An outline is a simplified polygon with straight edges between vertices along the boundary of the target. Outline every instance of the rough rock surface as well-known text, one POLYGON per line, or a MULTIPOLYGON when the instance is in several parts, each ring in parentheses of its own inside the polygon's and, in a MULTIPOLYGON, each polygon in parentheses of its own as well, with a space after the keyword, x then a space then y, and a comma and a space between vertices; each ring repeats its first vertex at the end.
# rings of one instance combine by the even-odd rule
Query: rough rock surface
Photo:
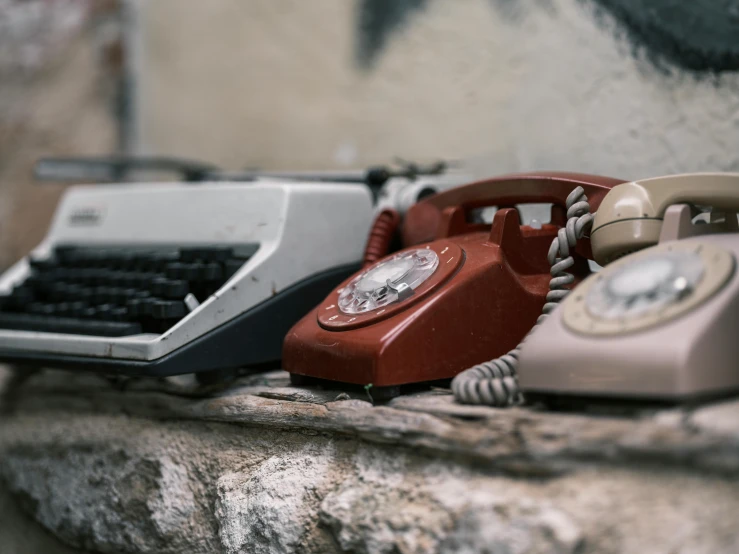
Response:
POLYGON ((696 409, 609 415, 563 414, 521 409, 501 410, 455 406, 444 391, 421 392, 377 407, 357 396, 331 391, 288 387, 283 372, 248 377, 222 391, 201 391, 170 382, 135 381, 123 390, 99 378, 44 372, 8 389, 0 433, 0 475, 21 508, 67 545, 90 552, 364 553, 368 554, 465 553, 612 553, 619 552, 710 553, 739 551, 739 534, 735 523, 739 508, 739 402, 729 401, 696 409))

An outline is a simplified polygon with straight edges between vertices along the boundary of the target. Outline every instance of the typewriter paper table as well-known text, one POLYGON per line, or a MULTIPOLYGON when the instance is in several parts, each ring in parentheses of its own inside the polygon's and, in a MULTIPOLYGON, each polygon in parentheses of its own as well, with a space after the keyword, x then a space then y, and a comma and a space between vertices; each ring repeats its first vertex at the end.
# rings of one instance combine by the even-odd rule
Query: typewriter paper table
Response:
POLYGON ((0 437, 2 484, 31 517, 67 545, 93 552, 187 552, 416 553, 529 552, 588 553, 592 552, 711 553, 739 551, 739 401, 728 401, 691 410, 674 409, 628 417, 576 415, 457 406, 443 390, 398 398, 384 406, 375 406, 359 395, 290 387, 285 373, 274 372, 247 377, 229 388, 204 397, 190 396, 188 390, 154 382, 137 382, 122 390, 97 377, 45 372, 11 388, 4 401, 0 437))

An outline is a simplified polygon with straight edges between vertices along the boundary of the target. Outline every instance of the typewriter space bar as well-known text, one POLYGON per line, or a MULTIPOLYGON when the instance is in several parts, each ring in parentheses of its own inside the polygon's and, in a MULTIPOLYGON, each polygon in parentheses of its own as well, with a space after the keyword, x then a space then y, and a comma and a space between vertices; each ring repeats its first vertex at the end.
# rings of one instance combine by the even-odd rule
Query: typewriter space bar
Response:
POLYGON ((92 335, 110 337, 116 337, 140 334, 142 331, 140 323, 87 320, 73 318, 51 317, 28 314, 0 313, 0 329, 31 331, 42 332, 85 335, 92 335))

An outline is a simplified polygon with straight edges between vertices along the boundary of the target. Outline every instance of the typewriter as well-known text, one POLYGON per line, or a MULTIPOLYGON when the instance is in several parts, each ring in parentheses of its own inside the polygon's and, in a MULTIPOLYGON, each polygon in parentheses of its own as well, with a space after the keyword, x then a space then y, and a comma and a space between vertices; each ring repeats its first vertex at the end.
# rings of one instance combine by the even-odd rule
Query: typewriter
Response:
POLYGON ((29 366, 45 366, 129 375, 163 376, 190 373, 200 374, 241 367, 261 367, 279 362, 284 337, 292 325, 359 267, 373 215, 373 201, 391 181, 393 199, 400 194, 402 178, 420 190, 419 173, 432 180, 445 169, 438 165, 430 169, 406 168, 398 173, 382 168, 351 172, 270 172, 244 171, 230 174, 206 164, 169 158, 49 158, 36 164, 38 180, 65 181, 94 181, 107 184, 73 186, 63 196, 46 238, 31 253, 0 276, 0 362, 29 366), (141 171, 172 171, 183 180, 175 183, 146 182, 114 183, 141 171))
POLYGON ((288 329, 338 283, 358 268, 374 207, 368 187, 358 184, 257 179, 251 182, 135 183, 70 187, 60 202, 47 236, 38 247, 0 276, 0 361, 25 365, 88 369, 103 372, 161 376, 265 364, 279 360, 282 340, 288 329))

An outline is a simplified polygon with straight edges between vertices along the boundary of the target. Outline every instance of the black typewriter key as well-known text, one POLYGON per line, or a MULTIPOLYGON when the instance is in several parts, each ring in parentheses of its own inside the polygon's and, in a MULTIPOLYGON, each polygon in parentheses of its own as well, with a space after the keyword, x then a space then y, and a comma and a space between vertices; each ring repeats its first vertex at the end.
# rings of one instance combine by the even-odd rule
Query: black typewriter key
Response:
POLYGON ((200 270, 200 279, 204 281, 212 281, 221 280, 223 276, 223 271, 219 263, 213 262, 209 262, 204 264, 200 270))
POLYGON ((205 262, 197 261, 190 264, 190 267, 194 272, 193 280, 199 281, 203 279, 202 278, 203 270, 205 266, 205 262))
POLYGON ((166 277, 172 279, 184 279, 184 269, 185 265, 179 262, 173 262, 168 264, 167 265, 165 271, 166 277))
POLYGON ((85 288, 83 285, 75 283, 70 283, 72 284, 68 284, 66 288, 67 300, 77 299, 79 295, 85 288))
POLYGON ((41 314, 44 304, 40 302, 33 302, 29 304, 28 304, 26 308, 26 312, 33 314, 41 314))
POLYGON ((92 284, 99 285, 108 285, 111 276, 111 272, 107 269, 97 268, 94 273, 94 276, 92 280, 92 284))
POLYGON ((165 278, 154 278, 151 282, 149 289, 154 296, 163 296, 166 285, 169 281, 165 278))
POLYGON ((96 318, 97 314, 97 309, 94 307, 85 307, 87 308, 83 308, 80 314, 81 319, 82 318, 89 319, 96 318))
POLYGON ((54 315, 56 312, 56 305, 48 303, 44 303, 39 305, 34 313, 41 315, 48 316, 54 315))
POLYGON ((92 294, 90 299, 92 303, 104 303, 105 296, 107 292, 107 287, 102 286, 98 286, 91 289, 92 294))
POLYGON ((169 299, 183 299, 189 292, 189 287, 187 281, 181 280, 166 280, 163 286, 163 291, 161 295, 169 299))
POLYGON ((60 250, 57 248, 56 252, 56 257, 59 261, 60 265, 66 266, 71 265, 75 263, 80 259, 79 252, 73 248, 60 250))
POLYGON ((125 303, 124 304, 129 300, 135 297, 135 296, 138 291, 138 289, 131 287, 127 288, 125 288, 121 289, 121 295, 122 303, 125 303))
POLYGON ((122 297, 122 289, 118 287, 108 287, 107 292, 103 301, 107 303, 114 304, 118 304, 122 297))
POLYGON ((132 298, 127 301, 126 306, 130 318, 137 319, 145 315, 142 310, 142 305, 144 301, 139 298, 132 298))
POLYGON ((113 287, 121 287, 122 283, 123 272, 113 270, 109 275, 108 284, 113 287))
POLYGON ((94 299, 96 294, 95 289, 87 287, 80 287, 75 297, 80 301, 86 302, 90 302, 94 299))
POLYGON ((139 310, 141 316, 151 316, 153 312, 154 304, 160 300, 150 297, 140 299, 139 310))
POLYGON ((109 287, 107 293, 106 298, 101 302, 113 305, 117 305, 119 302, 121 289, 114 287, 109 287))
POLYGON ((149 290, 153 290, 154 284, 159 280, 165 280, 166 278, 164 274, 160 273, 149 272, 149 273, 144 274, 145 276, 142 283, 142 288, 149 290))
POLYGON ((86 268, 81 276, 81 280, 88 285, 97 285, 101 284, 101 270, 97 268, 86 268))
POLYGON ((196 263, 187 263, 183 265, 181 278, 187 281, 196 281, 198 278, 200 264, 196 263))
POLYGON ((159 269, 157 259, 153 256, 154 255, 150 253, 139 257, 134 265, 134 267, 141 271, 147 272, 155 271, 159 269))
POLYGON ((108 269, 105 274, 105 284, 112 287, 117 287, 120 283, 120 274, 122 273, 114 269, 108 269))
POLYGON ((111 304, 105 303, 107 304, 101 304, 96 307, 96 316, 98 319, 105 320, 109 319, 112 311, 115 306, 111 304))
POLYGON ((77 281, 80 284, 91 284, 95 270, 90 268, 80 268, 79 271, 77 281))
POLYGON ((53 270, 53 272, 52 272, 54 276, 57 281, 61 281, 66 280, 69 276, 70 270, 72 269, 64 267, 60 267, 53 270))
POLYGON ((50 299, 55 300, 59 300, 65 297, 65 294, 67 285, 62 282, 55 282, 50 285, 48 291, 48 295, 50 299))
POLYGON ((111 302, 118 305, 124 305, 128 297, 126 291, 129 290, 121 287, 112 287, 112 298, 111 302))
POLYGON ((69 314, 73 317, 80 317, 83 315, 84 311, 88 306, 87 302, 79 301, 74 301, 69 303, 69 314))
POLYGON ((42 257, 31 255, 29 255, 28 260, 30 267, 34 269, 40 271, 44 271, 55 267, 59 264, 56 259, 52 257, 42 257))
POLYGON ((71 315, 71 304, 68 302, 62 302, 54 305, 55 310, 54 314, 61 317, 65 317, 71 315))
POLYGON ((138 287, 138 278, 136 273, 128 272, 123 272, 119 277, 118 281, 120 286, 127 289, 134 288, 138 287))
POLYGON ((73 264, 71 264, 73 268, 80 269, 85 269, 91 267, 94 261, 91 257, 90 252, 80 252, 76 258, 73 264))
POLYGON ((20 286, 16 286, 13 290, 11 295, 12 301, 15 306, 20 307, 33 301, 35 297, 33 290, 29 287, 20 286))
POLYGON ((224 267, 224 278, 229 279, 244 265, 245 261, 241 260, 232 259, 225 262, 224 267))
POLYGON ((154 273, 140 273, 140 281, 136 288, 149 289, 153 280, 161 277, 161 275, 154 273))
POLYGON ((106 251, 93 251, 88 253, 87 259, 85 265, 91 268, 95 268, 100 269, 104 268, 109 262, 109 260, 106 251))
POLYGON ((233 256, 233 249, 226 247, 216 247, 209 249, 206 259, 210 261, 223 263, 229 259, 233 256))
POLYGON ((132 266, 136 259, 135 255, 132 252, 120 251, 114 254, 113 258, 113 262, 116 267, 124 268, 128 268, 132 266))
POLYGON ((56 280, 50 271, 49 273, 43 273, 36 276, 37 288, 41 291, 49 291, 53 285, 56 281, 56 280))
POLYGON ((153 262, 155 263, 157 268, 163 269, 167 265, 180 259, 178 252, 174 250, 166 251, 154 254, 152 257, 153 262))
POLYGON ((248 244, 233 248, 234 257, 242 259, 245 261, 252 257, 259 249, 259 244, 248 244))
POLYGON ((0 328, 6 329, 27 330, 43 332, 105 336, 111 337, 132 335, 141 333, 141 327, 138 323, 124 322, 105 322, 63 317, 53 318, 31 314, 22 314, 6 313, 0 315, 0 328))
POLYGON ((55 255, 58 259, 62 259, 69 254, 77 250, 77 247, 69 245, 57 245, 54 250, 55 255))
POLYGON ((41 286, 41 280, 39 275, 35 273, 31 273, 25 280, 22 284, 24 287, 28 287, 35 291, 39 290, 41 286))
POLYGON ((111 321, 126 321, 128 318, 128 311, 126 307, 117 307, 111 308, 109 317, 111 321))
POLYGON ((125 288, 135 288, 137 289, 142 287, 145 281, 144 274, 139 272, 128 272, 123 280, 125 288))
POLYGON ((192 262, 201 259, 202 253, 202 248, 184 248, 180 250, 180 257, 182 261, 187 262, 192 262))
POLYGON ((133 288, 129 288, 119 287, 117 291, 117 295, 116 296, 118 305, 125 305, 125 304, 129 298, 132 298, 137 289, 133 288))
POLYGON ((136 261, 136 266, 148 271, 154 271, 159 272, 163 270, 168 263, 175 261, 178 259, 177 253, 173 251, 171 252, 158 252, 148 253, 139 257, 136 261))
POLYGON ((64 268, 60 271, 59 275, 60 279, 67 281, 74 282, 79 281, 83 273, 84 269, 74 267, 76 268, 64 268))
POLYGON ((178 319, 183 317, 186 313, 186 307, 182 301, 176 301, 158 300, 153 302, 152 316, 157 319, 178 319))

